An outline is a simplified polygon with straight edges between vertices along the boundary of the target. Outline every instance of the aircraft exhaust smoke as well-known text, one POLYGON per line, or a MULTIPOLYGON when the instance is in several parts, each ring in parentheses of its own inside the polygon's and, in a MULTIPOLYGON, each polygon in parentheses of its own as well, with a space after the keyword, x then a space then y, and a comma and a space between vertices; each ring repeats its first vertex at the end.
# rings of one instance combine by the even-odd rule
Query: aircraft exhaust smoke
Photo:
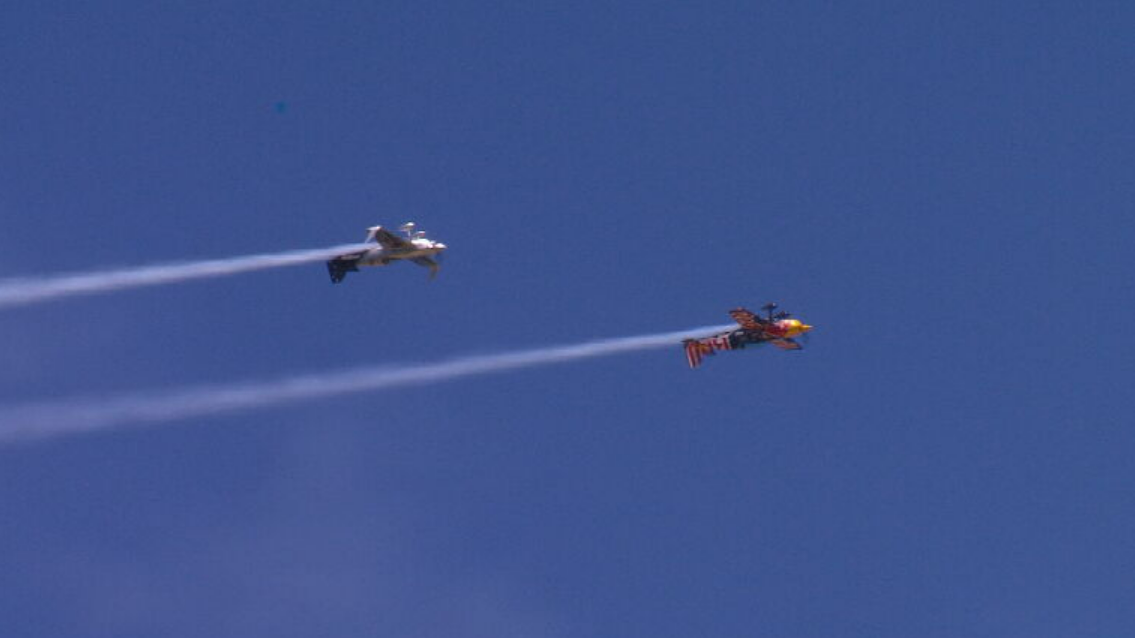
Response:
POLYGON ((436 363, 394 366, 364 367, 295 376, 276 380, 190 387, 160 392, 129 394, 107 398, 72 398, 40 403, 0 407, 0 444, 27 442, 90 432, 161 423, 226 412, 274 407, 284 404, 401 386, 429 384, 458 378, 554 364, 672 346, 677 352, 680 341, 730 329, 732 324, 649 335, 598 340, 576 344, 457 358, 436 363))
POLYGON ((95 294, 130 288, 159 285, 196 279, 217 277, 327 260, 337 255, 373 247, 367 244, 347 244, 339 246, 186 262, 181 262, 80 273, 56 275, 39 278, 12 279, 0 281, 0 308, 23 306, 76 295, 95 294))

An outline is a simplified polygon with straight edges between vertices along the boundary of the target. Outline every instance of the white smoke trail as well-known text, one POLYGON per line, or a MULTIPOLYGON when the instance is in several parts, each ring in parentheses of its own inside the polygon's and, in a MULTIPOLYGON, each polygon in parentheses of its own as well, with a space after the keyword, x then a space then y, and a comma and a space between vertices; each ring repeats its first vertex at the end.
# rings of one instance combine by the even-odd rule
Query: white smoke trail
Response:
POLYGON ((401 386, 426 384, 464 377, 606 356, 635 351, 677 346, 682 339, 698 337, 736 327, 731 324, 649 335, 599 340, 577 344, 458 358, 437 363, 380 367, 366 367, 297 376, 270 381, 192 387, 162 392, 132 394, 108 398, 72 398, 34 404, 0 407, 0 444, 22 442, 151 423, 159 423, 224 412, 274 407, 283 404, 401 386))
POLYGON ((374 246, 366 244, 348 244, 339 246, 187 262, 182 262, 79 273, 0 281, 0 308, 26 305, 74 295, 93 294, 137 287, 149 286, 203 278, 209 278, 326 260, 340 254, 362 250, 374 246))

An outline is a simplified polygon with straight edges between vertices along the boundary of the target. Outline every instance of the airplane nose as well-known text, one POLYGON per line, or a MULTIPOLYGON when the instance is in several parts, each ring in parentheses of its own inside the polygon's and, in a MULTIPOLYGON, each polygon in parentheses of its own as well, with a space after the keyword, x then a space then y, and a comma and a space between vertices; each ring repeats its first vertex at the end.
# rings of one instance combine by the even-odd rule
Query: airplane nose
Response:
POLYGON ((802 324, 801 327, 802 332, 808 332, 812 330, 814 326, 806 324, 802 324))
POLYGON ((436 249, 443 250, 447 248, 447 246, 443 243, 438 242, 434 244, 436 249))

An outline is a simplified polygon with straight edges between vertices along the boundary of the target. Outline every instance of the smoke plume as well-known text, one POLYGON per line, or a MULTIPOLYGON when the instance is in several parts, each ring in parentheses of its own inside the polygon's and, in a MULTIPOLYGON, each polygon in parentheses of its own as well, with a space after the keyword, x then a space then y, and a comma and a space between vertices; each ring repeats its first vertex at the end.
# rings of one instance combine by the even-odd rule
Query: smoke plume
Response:
POLYGON ((337 255, 374 247, 370 244, 347 244, 332 247, 177 263, 161 264, 99 271, 0 281, 0 308, 23 306, 71 296, 103 293, 130 288, 159 285, 197 279, 210 278, 327 260, 337 255))
MULTIPOLYGON (((454 379, 667 347, 677 350, 680 341, 730 329, 732 324, 648 335, 591 341, 583 343, 458 358, 435 363, 407 365, 364 367, 295 376, 275 380, 188 387, 158 392, 127 394, 115 397, 61 399, 40 403, 0 407, 0 444, 30 441, 89 432, 157 424, 226 412, 270 408, 292 403, 403 386, 429 384, 454 379)), ((679 366, 683 359, 676 357, 679 366)))

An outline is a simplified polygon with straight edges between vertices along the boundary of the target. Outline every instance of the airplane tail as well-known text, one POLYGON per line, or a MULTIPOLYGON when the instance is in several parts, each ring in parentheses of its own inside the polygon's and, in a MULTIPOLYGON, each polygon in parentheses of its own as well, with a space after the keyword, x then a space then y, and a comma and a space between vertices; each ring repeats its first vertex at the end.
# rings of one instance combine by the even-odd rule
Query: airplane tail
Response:
POLYGON ((700 339, 688 339, 683 342, 688 363, 691 369, 696 368, 700 366, 705 355, 713 355, 720 350, 731 350, 735 349, 728 335, 717 335, 719 336, 708 337, 700 339))
POLYGON ((358 272, 357 263, 358 259, 347 259, 342 257, 338 257, 326 262, 330 277, 333 284, 341 283, 348 272, 354 271, 358 272))
POLYGON ((710 355, 714 354, 713 348, 695 339, 688 339, 683 342, 688 363, 690 368, 694 369, 700 366, 704 355, 710 355))

